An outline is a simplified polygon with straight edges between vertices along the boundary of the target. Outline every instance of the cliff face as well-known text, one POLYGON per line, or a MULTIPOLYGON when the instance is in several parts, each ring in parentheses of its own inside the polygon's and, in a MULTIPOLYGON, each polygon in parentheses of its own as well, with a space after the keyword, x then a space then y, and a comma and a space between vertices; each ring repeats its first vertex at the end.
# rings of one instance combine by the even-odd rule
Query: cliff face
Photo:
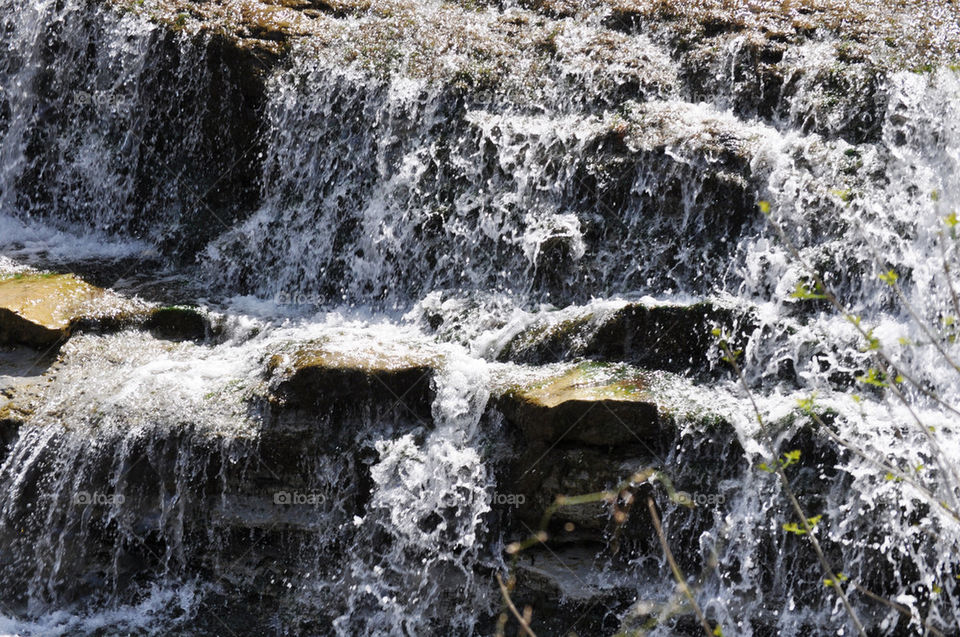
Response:
POLYGON ((24 81, 36 85, 36 100, 19 103, 7 96, 1 113, 24 122, 9 145, 18 167, 5 173, 4 197, 22 211, 58 224, 89 226, 141 239, 184 264, 200 260, 206 275, 238 289, 268 295, 293 291, 333 299, 349 296, 392 304, 435 288, 488 286, 533 292, 538 298, 577 302, 624 286, 659 290, 688 285, 701 292, 737 284, 728 270, 692 257, 708 247, 727 259, 738 259, 736 241, 755 229, 757 197, 769 197, 771 144, 793 143, 796 154, 812 152, 790 134, 817 134, 840 175, 820 162, 796 161, 824 191, 875 188, 891 140, 882 140, 885 121, 895 126, 902 100, 890 96, 891 78, 907 69, 925 77, 956 62, 957 28, 949 3, 914 3, 882 8, 869 3, 542 3, 505 7, 480 3, 144 2, 77 3, 71 9, 85 16, 64 31, 48 30, 31 58, 9 67, 19 73, 47 64, 24 81), (656 265, 618 273, 615 254, 636 253, 657 242, 656 265), (716 243, 697 231, 705 225, 731 241, 716 243), (404 268, 413 259, 426 263, 425 274, 404 268), (125 36, 127 50, 110 45, 117 33, 125 36), (61 49, 67 62, 48 66, 61 49), (319 225, 331 229, 324 237, 312 236, 319 225), (416 256, 411 245, 431 246, 416 256))
MULTIPOLYGON (((0 602, 36 632, 68 611, 79 633, 110 615, 129 633, 282 631, 292 634, 491 634, 503 601, 494 574, 503 573, 521 612, 530 603, 539 634, 701 633, 677 590, 647 504, 658 514, 682 572, 698 579, 695 593, 724 634, 795 635, 851 630, 802 535, 770 465, 784 464, 831 560, 856 584, 912 605, 907 616, 850 592, 870 631, 911 631, 913 619, 957 616, 943 578, 957 569, 949 512, 836 442, 845 435, 948 498, 956 495, 928 474, 937 447, 886 410, 875 357, 882 337, 922 391, 960 401, 952 374, 926 345, 956 346, 956 297, 939 277, 950 272, 960 186, 960 29, 954 2, 522 1, 518 2, 0 0, 0 29, 12 43, 0 64, 0 247, 44 270, 0 262, 0 602), (850 309, 836 312, 811 276, 816 272, 850 309), (940 340, 895 309, 908 298, 940 340)), ((960 449, 947 414, 922 403, 946 449, 960 449)))

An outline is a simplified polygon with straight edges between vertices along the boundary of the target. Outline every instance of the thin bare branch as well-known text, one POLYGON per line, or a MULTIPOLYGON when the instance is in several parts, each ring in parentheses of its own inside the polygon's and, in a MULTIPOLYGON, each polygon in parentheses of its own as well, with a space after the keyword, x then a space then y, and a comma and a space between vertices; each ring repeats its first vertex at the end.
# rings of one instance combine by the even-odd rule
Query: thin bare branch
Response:
POLYGON ((529 637, 537 637, 531 628, 528 621, 518 610, 510 597, 508 589, 499 573, 496 573, 496 579, 505 603, 519 624, 523 632, 529 637))
POLYGON ((648 498, 647 502, 650 513, 659 541, 670 566, 678 586, 690 603, 707 637, 713 637, 715 633, 706 618, 702 610, 697 603, 693 594, 669 547, 652 498, 648 498))

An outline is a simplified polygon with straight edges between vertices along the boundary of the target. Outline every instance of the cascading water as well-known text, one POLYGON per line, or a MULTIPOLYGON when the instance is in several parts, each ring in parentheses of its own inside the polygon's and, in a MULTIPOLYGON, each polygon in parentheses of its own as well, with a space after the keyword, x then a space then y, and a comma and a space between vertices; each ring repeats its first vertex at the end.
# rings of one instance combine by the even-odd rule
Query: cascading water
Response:
MULTIPOLYGON (((43 380, 0 465, 0 631, 16 634, 234 634, 247 628, 280 634, 491 634, 503 602, 494 575, 517 567, 504 548, 535 533, 541 510, 515 508, 531 475, 557 475, 555 488, 608 488, 651 465, 702 503, 692 510, 658 492, 656 500, 667 539, 709 620, 729 635, 856 634, 808 541, 770 465, 790 457, 791 488, 816 525, 815 534, 867 634, 953 634, 960 625, 960 544, 956 367, 956 211, 960 204, 960 71, 948 66, 876 73, 851 45, 823 35, 783 51, 737 35, 704 52, 629 13, 420 2, 368 11, 329 6, 267 24, 272 4, 5 0, 0 9, 0 185, 0 280, 38 267, 109 273, 119 289, 164 291, 205 305, 206 337, 174 341, 146 328, 73 335, 58 351, 0 376, 11 384, 43 380), (662 439, 534 444, 503 403, 525 386, 543 387, 573 372, 624 391, 624 361, 650 368, 637 385, 655 392, 665 426, 662 439), (674 358, 643 338, 616 355, 598 346, 622 316, 660 316, 669 317, 661 336, 685 329, 674 358), (186 291, 129 285, 145 254, 161 263, 186 291), (742 380, 722 361, 719 342, 736 341, 742 380), (302 370, 313 351, 326 375, 311 381, 302 370), (301 29, 279 48, 281 28, 301 29)), ((531 558, 520 552, 517 598, 532 603, 537 634, 607 634, 635 628, 659 635, 702 633, 689 608, 671 606, 673 574, 646 514, 646 490, 622 520, 604 508, 600 527, 581 517, 531 558)), ((708 22, 696 37, 714 37, 729 27, 708 22)))

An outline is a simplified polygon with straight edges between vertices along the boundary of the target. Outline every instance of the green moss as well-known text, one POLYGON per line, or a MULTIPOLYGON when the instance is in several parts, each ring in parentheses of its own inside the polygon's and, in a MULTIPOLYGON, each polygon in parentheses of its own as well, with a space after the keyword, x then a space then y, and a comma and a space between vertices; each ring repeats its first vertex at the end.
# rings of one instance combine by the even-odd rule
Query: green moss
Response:
POLYGON ((18 273, 7 275, 0 275, 0 281, 14 281, 41 280, 52 279, 63 276, 70 276, 52 272, 43 272, 35 273, 31 272, 29 273, 18 273))

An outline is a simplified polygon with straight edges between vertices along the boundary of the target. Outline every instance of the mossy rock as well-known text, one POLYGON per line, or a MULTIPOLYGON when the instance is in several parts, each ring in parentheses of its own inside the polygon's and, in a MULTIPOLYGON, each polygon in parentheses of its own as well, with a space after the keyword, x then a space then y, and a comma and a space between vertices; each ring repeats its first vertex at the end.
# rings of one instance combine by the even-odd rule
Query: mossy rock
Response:
POLYGON ((96 327, 115 329, 141 320, 146 311, 146 305, 120 296, 110 291, 89 284, 72 274, 30 273, 13 275, 0 279, 0 344, 14 344, 40 348, 53 346, 66 340, 74 329, 96 327))

